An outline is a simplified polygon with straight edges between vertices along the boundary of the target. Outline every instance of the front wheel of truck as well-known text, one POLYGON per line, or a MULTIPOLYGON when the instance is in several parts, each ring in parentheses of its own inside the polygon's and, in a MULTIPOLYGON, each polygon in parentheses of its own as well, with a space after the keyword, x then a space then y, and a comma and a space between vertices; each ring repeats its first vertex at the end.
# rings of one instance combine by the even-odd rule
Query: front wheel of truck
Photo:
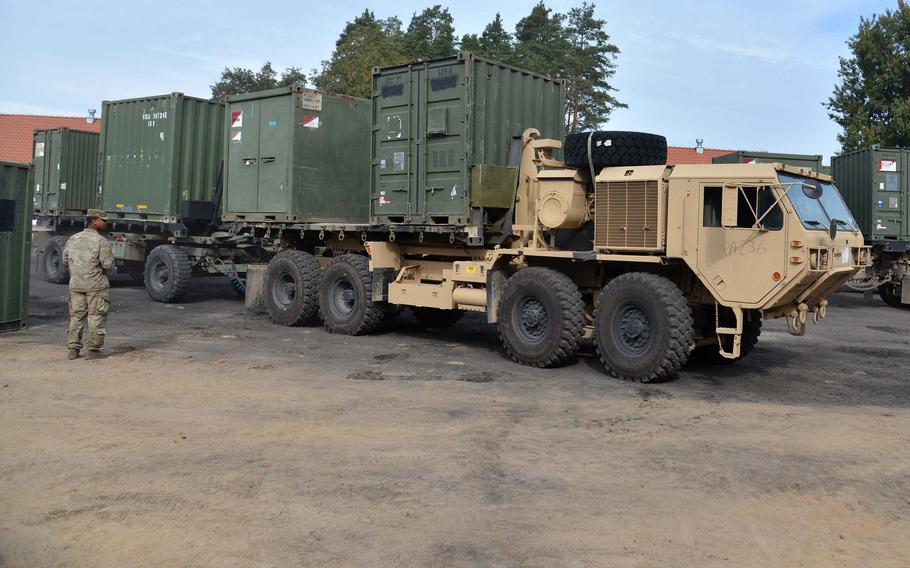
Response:
POLYGON ((666 278, 653 274, 636 272, 624 274, 611 280, 602 291, 595 305, 595 341, 600 359, 608 373, 620 379, 645 383, 657 382, 671 378, 681 369, 687 360, 694 344, 694 329, 691 309, 678 286, 666 278))
POLYGON ((880 285, 878 291, 880 298, 889 306, 895 308, 910 308, 910 305, 904 304, 902 302, 902 292, 900 284, 896 286, 893 282, 889 282, 880 285))

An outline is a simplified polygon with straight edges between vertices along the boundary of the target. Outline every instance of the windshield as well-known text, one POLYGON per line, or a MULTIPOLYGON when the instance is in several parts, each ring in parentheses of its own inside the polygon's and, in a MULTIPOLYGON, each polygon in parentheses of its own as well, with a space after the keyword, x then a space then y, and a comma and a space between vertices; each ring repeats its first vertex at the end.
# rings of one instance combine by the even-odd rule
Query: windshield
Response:
POLYGON ((836 220, 839 228, 853 230, 857 229, 856 223, 834 184, 830 182, 780 172, 779 177, 782 185, 789 190, 786 194, 806 229, 827 230, 832 220, 836 220))

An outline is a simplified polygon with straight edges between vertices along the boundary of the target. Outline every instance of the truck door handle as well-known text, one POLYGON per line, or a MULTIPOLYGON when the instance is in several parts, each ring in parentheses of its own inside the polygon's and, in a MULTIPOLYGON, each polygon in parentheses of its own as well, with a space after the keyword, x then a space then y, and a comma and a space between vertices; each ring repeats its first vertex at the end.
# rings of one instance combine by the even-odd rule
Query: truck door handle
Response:
POLYGON ((264 164, 270 164, 275 163, 276 159, 275 157, 261 157, 263 165, 264 164))

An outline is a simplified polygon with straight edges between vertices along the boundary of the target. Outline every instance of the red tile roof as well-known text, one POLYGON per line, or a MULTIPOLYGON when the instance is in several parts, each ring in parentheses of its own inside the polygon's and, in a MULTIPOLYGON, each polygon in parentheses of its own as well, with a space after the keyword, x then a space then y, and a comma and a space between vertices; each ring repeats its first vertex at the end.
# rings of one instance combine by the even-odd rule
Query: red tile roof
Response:
POLYGON ((32 162, 32 146, 34 130, 52 129, 64 127, 79 130, 100 133, 101 125, 101 119, 97 117, 92 124, 88 124, 84 117, 75 117, 9 114, 0 114, 0 161, 27 163, 32 162))
POLYGON ((705 148, 703 153, 697 154, 694 147, 686 147, 668 146, 667 165, 686 164, 711 164, 713 158, 736 152, 738 150, 729 150, 705 148))

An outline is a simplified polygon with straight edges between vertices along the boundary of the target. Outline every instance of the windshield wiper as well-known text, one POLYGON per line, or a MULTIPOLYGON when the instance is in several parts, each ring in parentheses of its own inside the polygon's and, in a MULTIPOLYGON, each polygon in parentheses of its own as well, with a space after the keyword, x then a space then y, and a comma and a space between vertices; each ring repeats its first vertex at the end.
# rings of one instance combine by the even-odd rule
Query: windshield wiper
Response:
POLYGON ((850 224, 845 221, 837 219, 833 220, 838 224, 845 227, 850 227, 850 224))
POLYGON ((805 223, 814 226, 819 226, 822 224, 818 221, 812 220, 807 220, 803 222, 805 223))

